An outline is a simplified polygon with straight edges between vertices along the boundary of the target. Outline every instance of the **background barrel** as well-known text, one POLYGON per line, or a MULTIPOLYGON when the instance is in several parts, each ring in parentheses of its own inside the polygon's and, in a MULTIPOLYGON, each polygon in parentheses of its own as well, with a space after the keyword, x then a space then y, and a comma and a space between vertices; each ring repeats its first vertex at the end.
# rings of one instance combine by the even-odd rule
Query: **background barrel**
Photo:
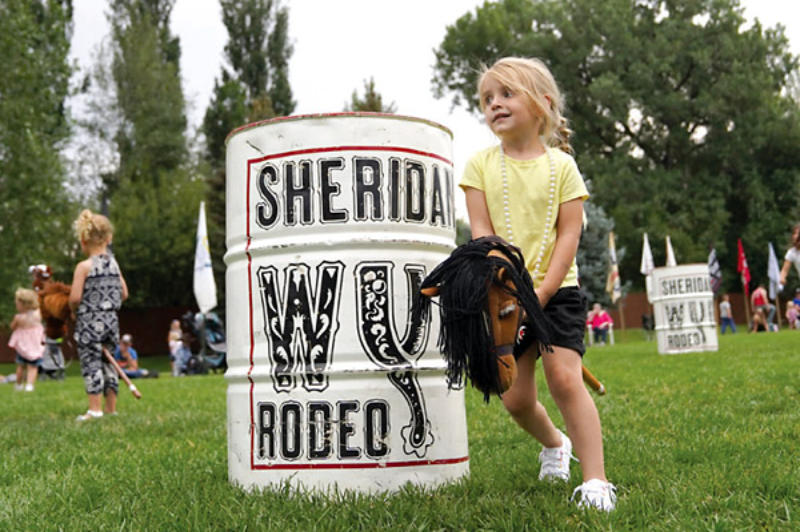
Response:
POLYGON ((448 390, 444 375, 445 366, 436 346, 440 325, 435 311, 427 321, 411 314, 412 301, 423 278, 454 249, 455 221, 453 194, 452 134, 443 126, 424 120, 393 115, 349 113, 282 118, 250 125, 233 132, 227 140, 226 229, 226 282, 228 351, 227 398, 229 481, 250 488, 286 483, 313 490, 348 489, 368 492, 395 490, 408 482, 435 486, 468 474, 468 455, 463 390, 448 390))
POLYGON ((674 354, 699 351, 718 351, 718 342, 714 309, 713 293, 711 287, 708 265, 704 263, 657 268, 652 271, 652 301, 654 308, 658 350, 660 354, 674 354))

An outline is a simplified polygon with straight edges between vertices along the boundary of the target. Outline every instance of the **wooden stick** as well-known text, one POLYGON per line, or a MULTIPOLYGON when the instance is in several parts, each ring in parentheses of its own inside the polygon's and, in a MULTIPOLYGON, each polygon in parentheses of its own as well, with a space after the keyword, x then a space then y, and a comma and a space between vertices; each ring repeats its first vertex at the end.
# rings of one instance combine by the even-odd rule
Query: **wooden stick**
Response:
POLYGON ((137 388, 132 382, 128 376, 127 376, 108 350, 104 346, 102 349, 104 354, 109 362, 110 362, 117 372, 119 376, 126 384, 133 395, 137 399, 141 399, 142 395, 137 388))
POLYGON ((600 395, 606 395, 606 390, 603 384, 584 366, 582 366, 582 374, 584 382, 588 385, 600 395))

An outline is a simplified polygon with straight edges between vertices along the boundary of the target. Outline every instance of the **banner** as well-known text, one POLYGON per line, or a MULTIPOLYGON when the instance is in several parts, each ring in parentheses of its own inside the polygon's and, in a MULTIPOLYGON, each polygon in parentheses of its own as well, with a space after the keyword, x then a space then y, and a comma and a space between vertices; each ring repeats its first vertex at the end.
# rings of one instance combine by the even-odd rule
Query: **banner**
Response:
POLYGON ((711 279, 711 287, 714 294, 718 292, 721 286, 722 276, 721 268, 717 257, 715 248, 712 248, 709 254, 708 259, 709 274, 711 279))
POLYGON ((622 295, 621 288, 621 284, 619 276, 617 259, 615 247, 615 241, 613 232, 609 232, 609 250, 610 270, 607 278, 606 289, 610 296, 612 303, 615 303, 622 295))
POLYGON ((672 267, 677 266, 675 255, 671 244, 671 240, 668 235, 666 238, 666 267, 672 267))
POLYGON ((652 254, 647 234, 646 231, 643 235, 643 244, 641 261, 640 266, 640 272, 644 275, 649 276, 655 268, 652 254))
POLYGON ((778 293, 782 291, 783 287, 780 284, 780 270, 777 257, 771 241, 768 245, 768 260, 767 275, 769 279, 769 299, 774 301, 777 297, 778 293))
POLYGON ((751 277, 746 257, 744 251, 741 239, 737 239, 738 251, 737 272, 740 274, 744 292, 746 298, 749 298, 750 292, 750 283, 751 277))
POLYGON ((201 313, 205 314, 217 305, 216 287, 212 267, 207 235, 205 208, 204 202, 200 203, 196 244, 196 251, 194 265, 194 271, 193 286, 195 298, 201 313))

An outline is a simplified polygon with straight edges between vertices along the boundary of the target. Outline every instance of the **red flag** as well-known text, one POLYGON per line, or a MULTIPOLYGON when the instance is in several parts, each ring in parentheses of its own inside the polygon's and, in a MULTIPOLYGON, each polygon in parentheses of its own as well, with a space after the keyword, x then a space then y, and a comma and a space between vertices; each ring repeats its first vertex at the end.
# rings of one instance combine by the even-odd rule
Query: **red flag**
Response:
POLYGON ((749 286, 751 277, 746 257, 744 251, 741 239, 738 239, 738 255, 737 272, 740 273, 744 291, 745 297, 749 298, 749 286))

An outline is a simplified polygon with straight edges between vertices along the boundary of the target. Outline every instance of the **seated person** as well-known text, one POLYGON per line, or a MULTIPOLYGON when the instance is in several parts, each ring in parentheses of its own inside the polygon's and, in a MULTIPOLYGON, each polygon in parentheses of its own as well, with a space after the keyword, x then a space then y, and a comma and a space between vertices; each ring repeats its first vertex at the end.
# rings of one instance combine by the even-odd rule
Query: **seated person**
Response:
POLYGON ((773 330, 769 326, 767 319, 766 314, 763 308, 757 308, 753 315, 752 326, 749 332, 769 332, 773 330))
POLYGON ((175 353, 176 376, 182 376, 190 373, 193 357, 191 349, 192 336, 189 332, 183 331, 182 340, 175 353))
POLYGON ((154 371, 150 373, 147 369, 139 368, 138 361, 138 354, 132 346, 132 336, 129 334, 124 334, 121 338, 119 345, 115 350, 114 357, 118 362, 125 374, 131 379, 138 378, 157 377, 158 373, 154 371))
POLYGON ((591 325, 594 336, 594 341, 602 345, 606 343, 610 326, 613 325, 613 321, 609 314, 603 309, 601 303, 595 303, 591 312, 588 318, 588 323, 591 325))

